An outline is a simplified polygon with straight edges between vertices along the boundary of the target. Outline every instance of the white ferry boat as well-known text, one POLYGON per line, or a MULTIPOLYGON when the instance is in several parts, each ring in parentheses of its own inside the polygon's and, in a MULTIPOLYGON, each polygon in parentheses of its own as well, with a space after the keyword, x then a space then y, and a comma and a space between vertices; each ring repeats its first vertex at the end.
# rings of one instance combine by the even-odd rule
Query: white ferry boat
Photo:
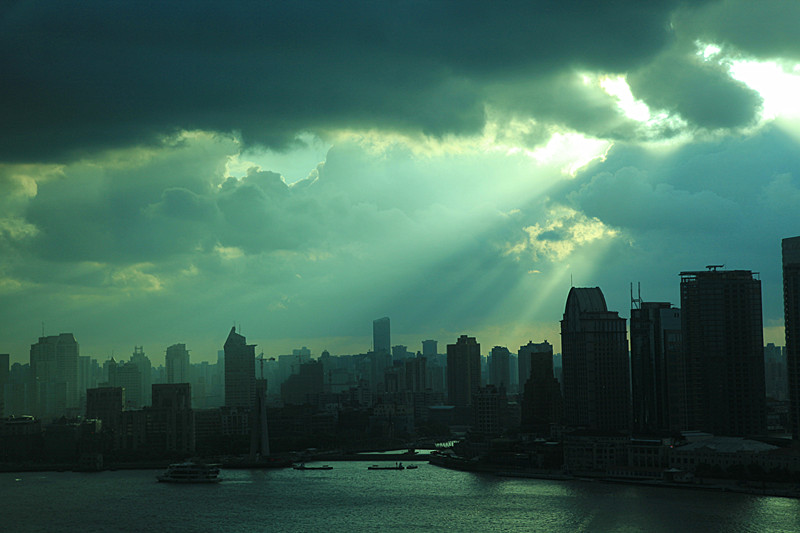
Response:
POLYGON ((216 483, 221 481, 218 467, 192 461, 187 462, 171 464, 163 474, 157 476, 158 482, 185 483, 216 483))

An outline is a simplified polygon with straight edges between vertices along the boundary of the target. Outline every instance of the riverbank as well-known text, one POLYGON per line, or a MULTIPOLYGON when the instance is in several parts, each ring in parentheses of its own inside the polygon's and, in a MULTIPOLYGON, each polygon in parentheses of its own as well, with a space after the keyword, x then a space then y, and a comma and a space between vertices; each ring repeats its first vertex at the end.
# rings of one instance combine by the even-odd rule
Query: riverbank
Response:
POLYGON ((654 479, 618 478, 601 475, 594 475, 588 474, 576 475, 568 474, 558 470, 511 469, 496 465, 492 465, 456 458, 451 458, 439 456, 431 456, 430 464, 443 468, 498 476, 561 481, 576 481, 658 487, 702 491, 726 492, 800 499, 800 487, 794 483, 766 482, 762 483, 706 478, 683 482, 678 482, 654 479))

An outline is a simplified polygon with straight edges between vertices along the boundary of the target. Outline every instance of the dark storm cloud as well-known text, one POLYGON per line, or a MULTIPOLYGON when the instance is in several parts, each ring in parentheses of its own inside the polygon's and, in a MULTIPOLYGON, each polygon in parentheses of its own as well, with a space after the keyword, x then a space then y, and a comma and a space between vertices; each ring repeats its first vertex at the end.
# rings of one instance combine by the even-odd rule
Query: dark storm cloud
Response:
MULTIPOLYGON (((347 127, 380 128, 437 135, 479 131, 483 124, 487 88, 501 82, 512 86, 521 80, 575 68, 620 72, 637 67, 670 43, 669 16, 677 2, 549 2, 349 2, 174 2, 158 3, 89 1, 78 3, 33 1, 6 4, 0 16, 0 116, 4 125, 0 138, 0 155, 5 159, 27 160, 73 156, 109 146, 156 143, 180 129, 240 132, 247 142, 287 148, 298 131, 347 127)), ((501 107, 526 109, 526 103, 514 94, 501 107)))
POLYGON ((676 22, 686 33, 703 42, 732 47, 736 51, 763 59, 775 59, 779 58, 800 60, 800 41, 797 37, 798 25, 800 18, 800 3, 792 1, 778 0, 766 0, 755 2, 747 0, 725 0, 695 9, 687 9, 680 14, 676 22))

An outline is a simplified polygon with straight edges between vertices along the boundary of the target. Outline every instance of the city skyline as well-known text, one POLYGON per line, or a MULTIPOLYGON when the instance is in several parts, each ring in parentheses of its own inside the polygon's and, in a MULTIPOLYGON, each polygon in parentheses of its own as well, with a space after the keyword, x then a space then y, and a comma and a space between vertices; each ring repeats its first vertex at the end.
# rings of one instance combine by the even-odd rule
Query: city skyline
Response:
POLYGON ((336 354, 365 352, 372 346, 370 320, 390 316, 392 342, 418 350, 422 339, 437 339, 442 347, 466 333, 488 348, 547 341, 561 352, 559 326, 565 295, 572 287, 601 287, 609 306, 628 319, 629 283, 640 283, 645 302, 679 302, 679 273, 716 263, 761 274, 765 343, 785 344, 780 240, 798 234, 800 193, 800 53, 794 23, 800 16, 796 3, 725 1, 546 5, 534 2, 496 5, 430 2, 421 5, 257 3, 139 5, 90 1, 78 5, 12 1, 0 7, 0 69, 0 264, 0 352, 24 364, 37 337, 72 332, 86 355, 102 360, 141 345, 153 358, 174 344, 186 344, 194 361, 214 361, 232 324, 265 354, 285 354, 302 345, 336 354))
MULTIPOLYGON (((337 337, 333 337, 328 345, 323 341, 316 347, 310 350, 311 358, 318 357, 321 353, 326 351, 333 355, 351 355, 373 351, 376 335, 376 324, 381 323, 388 333, 389 316, 372 320, 372 328, 370 332, 362 337, 353 337, 342 343, 337 337), (333 351, 327 347, 331 345, 336 346, 352 346, 352 350, 333 351)), ((169 366, 169 355, 171 350, 180 347, 185 350, 191 348, 192 355, 191 360, 192 364, 203 362, 216 362, 226 341, 222 340, 218 345, 210 344, 202 347, 198 356, 190 341, 183 343, 176 343, 172 341, 167 341, 171 344, 146 350, 155 364, 160 364, 166 368, 169 366)), ((538 339, 530 336, 518 345, 513 342, 509 343, 501 333, 495 333, 492 338, 498 342, 494 347, 504 347, 516 352, 517 348, 523 348, 534 341, 553 344, 553 353, 561 353, 561 340, 562 332, 557 329, 555 335, 551 338, 538 339)), ((409 349, 411 353, 423 352, 423 343, 428 341, 423 337, 411 334, 399 334, 400 340, 390 342, 392 346, 404 346, 409 349)), ((304 351, 310 342, 298 336, 296 345, 283 344, 284 348, 279 348, 268 353, 256 342, 252 346, 259 346, 258 351, 270 356, 288 355, 297 350, 301 343, 304 351)), ((113 350, 109 353, 101 353, 89 352, 82 355, 88 355, 100 362, 107 361, 111 359, 122 361, 130 354, 123 349, 119 350, 113 350)), ((31 347, 38 343, 34 342, 27 344, 23 342, 18 344, 24 344, 28 347, 26 352, 19 357, 15 358, 13 353, 10 354, 9 364, 17 363, 26 364, 30 362, 31 347)), ((786 343, 782 328, 779 337, 772 336, 768 338, 767 328, 764 327, 764 345, 771 343, 782 346, 786 343)), ((455 340, 466 333, 462 330, 456 333, 439 330, 439 334, 445 334, 434 341, 446 343, 451 340, 455 340)), ((626 326, 630 332, 630 317, 625 315, 630 315, 630 301, 628 307, 623 307, 616 311, 626 320, 626 326)), ((71 331, 47 332, 46 337, 57 337, 65 334, 77 336, 71 331)), ((240 326, 234 325, 228 332, 242 333, 240 326)), ((569 289, 595 289, 603 287, 581 287, 573 286, 569 289)), ((487 358, 491 353, 491 348, 487 348, 481 355, 487 358)), ((133 346, 134 351, 141 350, 142 346, 133 346)), ((467 331, 471 337, 480 337, 467 331)), ((43 334, 45 324, 40 324, 43 334)), ((627 292, 627 296, 633 296, 633 292, 627 292)), ((88 346, 94 345, 90 338, 88 346)), ((710 265, 717 268, 723 265, 710 265)), ((554 325, 560 328, 557 320, 554 325)), ((564 297, 566 301, 569 290, 564 297)), ((79 339, 78 345, 83 346, 79 339)), ((629 291, 634 290, 630 286, 629 291)), ((44 338, 40 336, 38 340, 44 338)))

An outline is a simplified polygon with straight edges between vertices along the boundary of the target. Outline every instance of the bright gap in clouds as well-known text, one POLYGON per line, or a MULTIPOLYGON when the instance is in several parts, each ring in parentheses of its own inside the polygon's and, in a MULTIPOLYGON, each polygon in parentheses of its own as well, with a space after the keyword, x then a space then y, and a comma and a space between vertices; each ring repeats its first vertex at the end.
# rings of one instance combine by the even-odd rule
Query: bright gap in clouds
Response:
POLYGON ((763 118, 767 119, 782 118, 800 118, 800 65, 796 63, 792 68, 787 68, 775 62, 735 61, 731 66, 731 75, 758 92, 764 100, 763 107, 763 118))
POLYGON ((574 177, 579 170, 595 160, 603 160, 612 145, 610 141, 588 137, 578 133, 554 133, 545 145, 530 152, 529 155, 541 165, 548 165, 557 166, 562 173, 574 177))
POLYGON ((254 148, 245 150, 241 153, 230 157, 227 167, 227 176, 238 177, 246 175, 249 168, 258 167, 265 171, 275 172, 282 175, 287 184, 292 184, 307 177, 316 167, 319 163, 324 161, 331 145, 312 133, 301 133, 296 138, 297 146, 282 152, 254 148))
POLYGON ((793 119, 800 118, 800 100, 798 96, 800 92, 800 63, 791 64, 775 61, 758 61, 750 59, 734 59, 723 54, 723 49, 717 45, 697 42, 698 55, 702 55, 705 61, 712 61, 728 65, 731 76, 759 93, 763 99, 762 119, 769 120, 778 118, 793 119))
POLYGON ((649 107, 643 102, 635 99, 625 77, 621 76, 612 77, 607 76, 600 78, 599 83, 600 87, 608 94, 616 98, 618 106, 627 117, 640 122, 646 122, 651 119, 651 115, 649 107))

